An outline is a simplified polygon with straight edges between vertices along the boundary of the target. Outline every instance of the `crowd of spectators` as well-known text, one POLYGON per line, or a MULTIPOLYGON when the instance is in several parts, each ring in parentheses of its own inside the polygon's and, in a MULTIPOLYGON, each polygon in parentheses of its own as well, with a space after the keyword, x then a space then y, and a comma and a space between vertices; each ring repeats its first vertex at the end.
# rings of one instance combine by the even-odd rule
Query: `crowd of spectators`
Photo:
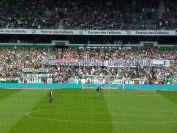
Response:
POLYGON ((159 23, 162 28, 163 26, 163 29, 168 29, 172 30, 177 28, 177 1, 175 0, 164 0, 165 6, 166 4, 166 8, 165 12, 162 13, 162 18, 158 20, 161 22, 159 23))
POLYGON ((161 0, 149 0, 145 1, 135 0, 107 0, 103 2, 103 1, 100 0, 96 1, 85 0, 87 1, 82 1, 78 2, 77 8, 78 9, 73 11, 67 12, 64 13, 66 18, 70 18, 72 19, 67 19, 64 24, 64 28, 69 29, 81 29, 104 30, 145 30, 150 29, 148 30, 169 29, 175 29, 177 25, 177 12, 176 7, 177 5, 176 0, 165 1, 161 0))
POLYGON ((47 0, 38 0, 40 1, 32 0, 10 0, 6 1, 4 0, 0 2, 0 27, 3 28, 12 28, 39 29, 54 29, 58 28, 60 20, 60 17, 58 16, 57 9, 55 8, 65 5, 66 1, 60 0, 62 1, 52 0, 53 1, 47 0))
POLYGON ((61 1, 53 0, 38 0, 40 1, 32 0, 7 0, 9 1, 2 0, 0 3, 0 28, 27 28, 48 29, 56 29, 60 28, 69 29, 79 29, 102 30, 148 30, 164 29, 169 30, 176 29, 177 25, 177 4, 176 0, 148 0, 144 1, 138 0, 95 0, 86 0, 82 1, 78 0, 59 0, 61 1), (60 23, 61 18, 63 23, 60 23))
POLYGON ((108 79, 106 80, 122 78, 123 76, 128 79, 137 78, 144 80, 147 83, 152 83, 154 82, 159 83, 163 83, 165 84, 167 80, 172 80, 170 81, 176 82, 177 70, 176 66, 177 66, 177 50, 162 50, 154 48, 146 49, 119 49, 115 48, 111 49, 104 48, 98 49, 84 49, 62 48, 40 48, 36 49, 30 48, 16 48, 18 47, 10 48, 4 48, 0 47, 0 58, 1 62, 0 67, 0 78, 20 78, 23 68, 32 68, 37 69, 44 68, 48 69, 48 74, 52 74, 53 80, 57 82, 68 82, 69 79, 78 77, 82 78, 85 76, 94 76, 105 77, 108 79), (47 65, 43 65, 43 60, 47 58, 48 59, 66 59, 70 58, 71 59, 91 59, 108 60, 113 59, 111 60, 118 59, 149 59, 166 60, 170 60, 170 67, 148 67, 144 66, 130 67, 116 67, 94 66, 77 66, 47 65))

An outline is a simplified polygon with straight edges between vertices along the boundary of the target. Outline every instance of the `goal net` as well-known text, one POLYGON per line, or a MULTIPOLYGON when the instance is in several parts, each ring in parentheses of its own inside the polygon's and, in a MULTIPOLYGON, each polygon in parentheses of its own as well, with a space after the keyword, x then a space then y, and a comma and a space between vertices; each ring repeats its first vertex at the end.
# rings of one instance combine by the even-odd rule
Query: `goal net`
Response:
POLYGON ((82 89, 95 89, 100 86, 102 89, 121 89, 122 87, 122 85, 120 84, 82 84, 82 89))
POLYGON ((82 89, 95 89, 100 86, 102 89, 120 89, 121 86, 122 88, 121 80, 117 81, 116 82, 116 78, 109 76, 91 76, 91 78, 89 78, 89 82, 85 81, 86 82, 82 82, 82 89))

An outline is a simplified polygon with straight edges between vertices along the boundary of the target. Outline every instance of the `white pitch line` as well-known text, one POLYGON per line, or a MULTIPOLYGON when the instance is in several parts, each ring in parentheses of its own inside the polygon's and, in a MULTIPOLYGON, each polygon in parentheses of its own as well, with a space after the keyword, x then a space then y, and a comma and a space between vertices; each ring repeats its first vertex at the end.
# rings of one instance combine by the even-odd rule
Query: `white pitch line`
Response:
MULTIPOLYGON (((121 110, 123 109, 126 110, 124 109, 129 110, 134 110, 147 111, 162 112, 168 113, 172 113, 177 114, 177 112, 175 111, 161 110, 146 109, 140 108, 120 108, 116 106, 114 107, 110 107, 110 109, 116 109, 121 110)), ((90 107, 80 107, 74 106, 76 107, 72 107, 60 108, 58 110, 66 110, 75 108, 78 109, 78 108, 81 109, 90 109, 90 107)), ((105 107, 93 107, 96 109, 108 109, 105 107)), ((45 110, 38 110, 34 111, 31 112, 38 112, 43 111, 45 110)), ((44 109, 47 110, 52 110, 50 109, 44 109)), ((51 109, 53 110, 57 110, 58 109, 51 109)))
MULTIPOLYGON (((169 116, 167 115, 152 115, 148 114, 150 115, 146 114, 148 115, 136 114, 121 114, 123 113, 119 114, 112 114, 98 113, 71 113, 69 114, 76 115, 102 115, 109 116, 109 115, 116 116, 146 116, 148 117, 153 116, 151 117, 158 116, 169 116)), ((52 113, 53 115, 66 114, 68 113, 52 113)), ((26 113, 26 115, 30 117, 32 116, 30 114, 33 112, 26 113)), ((42 113, 43 115, 46 114, 50 114, 48 113, 42 113)), ((42 114, 40 113, 34 113, 37 114, 42 114)))
MULTIPOLYGON (((64 122, 78 122, 93 123, 109 123, 109 122, 109 121, 99 122, 101 121, 92 121, 86 120, 88 121, 71 120, 66 120, 56 119, 42 118, 36 117, 29 114, 36 113, 37 113, 49 110, 51 109, 47 109, 45 110, 39 110, 33 111, 26 113, 26 117, 27 116, 31 118, 43 120, 59 121, 64 122)), ((133 122, 135 121, 131 122, 132 121, 128 122, 117 121, 115 122, 110 122, 111 123, 116 124, 121 124, 136 123, 141 123, 154 124, 158 124, 173 123, 177 123, 177 121, 173 120, 175 121, 161 121, 157 122, 159 121, 155 122, 154 121, 144 122, 133 122)), ((176 114, 177 112, 171 111, 161 110, 157 110, 141 109, 131 108, 127 108, 125 109, 138 110, 153 111, 163 112, 170 113, 174 113, 176 114)), ((69 114, 79 115, 83 114, 84 115, 107 115, 103 113, 71 113, 69 114)), ((133 116, 137 116, 140 114, 129 114, 131 115, 123 114, 108 114, 111 115, 116 115, 114 116, 118 115, 133 116)), ((142 115, 144 116, 151 117, 149 116, 155 117, 168 116, 170 115, 142 115)), ((66 113, 53 113, 56 114, 68 114, 66 113)), ((88 107, 82 107, 82 108, 86 109, 84 108, 90 108, 88 107)), ((66 108, 61 108, 64 109, 68 109, 66 108)), ((121 109, 123 108, 118 108, 121 109)), ((55 110, 57 109, 52 109, 55 110)), ((71 106, 70 108, 72 108, 71 106)), ((99 106, 98 108, 100 108, 99 106)), ((47 114, 46 112, 45 114, 47 114)))
POLYGON ((101 124, 109 123, 118 124, 124 124, 139 123, 154 124, 160 124, 173 123, 177 123, 177 121, 171 121, 161 122, 163 121, 157 122, 150 121, 148 122, 133 122, 135 121, 129 122, 121 122, 123 121, 119 122, 121 121, 116 122, 104 121, 105 122, 99 121, 88 121, 90 120, 85 121, 73 120, 65 120, 55 119, 41 118, 35 117, 28 115, 27 116, 35 119, 48 120, 54 121, 67 122, 72 122, 77 123, 75 122, 80 123, 86 123, 101 124))
MULTIPOLYGON (((136 97, 137 96, 144 97, 153 96, 151 95, 137 95, 129 94, 125 94, 120 96, 121 97, 136 97)), ((88 97, 93 96, 97 97, 97 96, 96 92, 94 96, 94 94, 88 94, 90 95, 86 94, 88 95, 79 94, 75 94, 75 96, 79 96, 88 97)), ((111 97, 113 95, 106 95, 108 94, 104 95, 104 97, 111 97)), ((155 95, 155 97, 159 97, 159 95, 155 95)), ((65 94, 60 94, 63 95, 65 94)))

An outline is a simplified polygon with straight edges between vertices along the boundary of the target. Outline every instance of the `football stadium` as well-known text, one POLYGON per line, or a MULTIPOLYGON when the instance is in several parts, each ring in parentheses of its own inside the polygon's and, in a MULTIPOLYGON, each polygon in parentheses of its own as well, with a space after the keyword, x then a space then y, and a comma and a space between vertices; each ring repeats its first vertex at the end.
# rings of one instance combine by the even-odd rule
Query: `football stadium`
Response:
POLYGON ((177 133, 177 25, 177 0, 148 0, 144 1, 136 0, 60 0, 1 0, 0 3, 0 107, 0 133, 177 133))

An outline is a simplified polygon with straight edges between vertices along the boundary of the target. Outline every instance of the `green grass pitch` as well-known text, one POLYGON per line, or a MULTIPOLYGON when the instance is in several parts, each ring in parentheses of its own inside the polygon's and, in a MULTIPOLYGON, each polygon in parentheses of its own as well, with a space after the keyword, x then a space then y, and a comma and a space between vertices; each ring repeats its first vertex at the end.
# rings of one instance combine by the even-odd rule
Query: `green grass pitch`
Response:
POLYGON ((91 90, 57 89, 53 89, 54 95, 54 99, 53 103, 49 103, 49 89, 0 89, 0 133, 177 133, 177 91, 155 91, 121 90, 102 90, 100 99, 97 98, 96 90, 91 90))

